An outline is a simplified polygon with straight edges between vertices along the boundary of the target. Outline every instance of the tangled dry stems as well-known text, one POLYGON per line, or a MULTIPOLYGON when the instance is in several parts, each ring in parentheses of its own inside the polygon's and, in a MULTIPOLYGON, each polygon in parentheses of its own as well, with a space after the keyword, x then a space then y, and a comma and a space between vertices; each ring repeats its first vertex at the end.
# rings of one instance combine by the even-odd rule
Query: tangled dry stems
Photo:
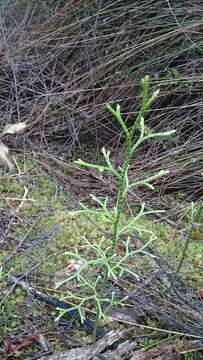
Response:
POLYGON ((168 141, 145 147, 136 157, 131 170, 132 177, 150 173, 164 166, 171 170, 171 175, 161 182, 159 189, 175 192, 185 191, 198 197, 202 195, 202 183, 201 172, 203 167, 202 144, 202 71, 201 48, 202 38, 201 1, 189 2, 185 0, 167 2, 138 0, 126 0, 113 1, 107 0, 102 2, 90 1, 50 2, 49 7, 43 2, 35 0, 28 3, 22 0, 12 2, 8 11, 2 8, 0 20, 1 38, 0 78, 1 86, 0 114, 3 126, 6 122, 27 121, 29 125, 29 130, 24 137, 20 136, 15 140, 15 147, 28 145, 34 149, 41 149, 59 158, 63 155, 64 158, 74 155, 75 148, 85 143, 99 149, 104 145, 114 151, 115 161, 119 162, 122 155, 122 146, 123 140, 120 132, 105 109, 106 103, 120 103, 124 116, 129 123, 139 103, 139 83, 144 74, 149 74, 151 78, 151 87, 160 87, 160 94, 158 102, 146 115, 146 124, 154 131, 164 131, 174 127, 177 131, 176 137, 168 141))

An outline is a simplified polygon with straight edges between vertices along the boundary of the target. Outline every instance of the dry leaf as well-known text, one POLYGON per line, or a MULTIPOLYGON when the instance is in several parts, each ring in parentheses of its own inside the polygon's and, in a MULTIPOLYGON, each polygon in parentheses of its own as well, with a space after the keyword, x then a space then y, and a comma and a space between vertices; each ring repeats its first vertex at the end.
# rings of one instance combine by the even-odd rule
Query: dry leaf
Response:
POLYGON ((203 289, 193 288, 194 292, 198 297, 200 300, 203 300, 203 289))
POLYGON ((144 310, 144 306, 140 305, 136 305, 136 306, 131 308, 113 307, 109 309, 107 313, 109 317, 113 318, 112 319, 112 320, 128 322, 137 322, 146 317, 144 310))
POLYGON ((1 135, 11 134, 15 134, 20 132, 26 128, 26 123, 24 122, 17 122, 19 123, 11 124, 7 124, 4 128, 1 135))
POLYGON ((199 293, 200 298, 203 300, 203 290, 200 290, 199 293))
POLYGON ((78 270, 79 270, 82 264, 81 261, 71 260, 69 265, 66 267, 62 269, 54 274, 54 279, 57 280, 61 279, 61 278, 69 276, 78 270))
POLYGON ((12 162, 10 161, 9 156, 9 149, 4 143, 0 142, 0 167, 3 167, 9 170, 10 173, 14 168, 14 166, 12 162))
POLYGON ((14 339, 10 336, 8 336, 4 338, 5 356, 4 358, 5 360, 11 357, 15 356, 15 357, 20 355, 24 350, 26 348, 30 346, 38 337, 38 331, 36 330, 31 334, 26 337, 21 343, 16 343, 14 339))

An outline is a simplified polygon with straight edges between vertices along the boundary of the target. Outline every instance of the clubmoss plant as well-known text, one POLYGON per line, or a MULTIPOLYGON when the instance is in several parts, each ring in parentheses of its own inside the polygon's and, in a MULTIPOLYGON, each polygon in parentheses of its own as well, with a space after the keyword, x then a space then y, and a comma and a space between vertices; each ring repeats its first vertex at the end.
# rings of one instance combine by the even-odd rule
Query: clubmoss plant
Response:
MULTIPOLYGON (((149 96, 149 77, 145 76, 142 80, 143 97, 140 109, 131 128, 128 128, 121 114, 119 104, 115 109, 108 103, 107 108, 112 114, 120 126, 125 136, 125 153, 124 160, 121 166, 115 167, 110 157, 110 152, 103 148, 102 153, 104 160, 104 165, 89 163, 80 159, 75 162, 79 166, 99 172, 105 172, 111 175, 117 182, 117 198, 114 208, 110 207, 108 196, 104 199, 91 195, 92 200, 97 204, 97 208, 91 207, 81 204, 81 210, 74 212, 74 214, 84 213, 88 216, 99 213, 106 221, 112 225, 112 234, 110 240, 103 236, 100 242, 92 244, 88 239, 84 238, 86 243, 81 248, 81 254, 76 248, 74 252, 66 252, 67 256, 80 262, 80 267, 74 274, 57 284, 57 287, 76 278, 78 286, 78 293, 74 296, 70 291, 65 298, 74 299, 77 303, 76 307, 81 315, 81 320, 84 320, 83 308, 87 305, 92 305, 96 313, 96 323, 105 318, 108 310, 110 306, 118 301, 122 303, 123 299, 118 299, 113 292, 109 295, 108 288, 109 280, 118 278, 124 274, 132 276, 139 282, 139 275, 127 265, 139 252, 153 256, 147 253, 147 246, 155 237, 153 232, 142 229, 138 225, 138 221, 141 217, 159 212, 159 210, 149 211, 145 210, 145 203, 141 204, 140 209, 137 214, 128 218, 124 225, 123 218, 125 211, 126 198, 129 192, 138 187, 143 186, 153 190, 153 181, 167 174, 167 169, 162 170, 149 177, 138 179, 137 181, 130 183, 128 174, 131 161, 139 147, 145 142, 154 139, 170 136, 174 134, 176 130, 154 133, 148 131, 144 121, 144 114, 152 105, 158 97, 159 90, 155 91, 149 96), (149 233, 149 240, 141 247, 135 250, 130 250, 130 244, 133 236, 137 233, 142 236, 144 231, 149 233), (123 254, 118 254, 118 245, 122 242, 125 238, 123 254), (85 258, 84 253, 84 248, 88 250, 89 255, 85 258)), ((64 314, 64 310, 60 310, 60 316, 64 314)))
POLYGON ((196 226, 196 223, 198 223, 200 219, 201 222, 201 217, 203 209, 203 200, 202 198, 199 202, 199 204, 195 204, 192 201, 188 209, 187 219, 187 223, 189 224, 187 227, 187 234, 185 242, 183 249, 182 255, 177 269, 177 273, 179 273, 182 267, 184 261, 187 256, 187 252, 191 241, 192 239, 191 235, 196 226))

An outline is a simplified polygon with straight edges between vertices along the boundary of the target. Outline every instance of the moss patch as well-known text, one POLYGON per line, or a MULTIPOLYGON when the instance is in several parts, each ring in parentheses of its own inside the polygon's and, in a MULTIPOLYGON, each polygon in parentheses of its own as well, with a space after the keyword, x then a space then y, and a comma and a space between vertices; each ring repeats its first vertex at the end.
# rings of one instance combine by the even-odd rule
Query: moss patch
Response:
MULTIPOLYGON (((72 200, 72 195, 58 184, 56 179, 46 172, 33 160, 27 160, 17 159, 18 172, 10 176, 2 175, 0 185, 0 210, 2 214, 2 230, 7 234, 8 240, 2 238, 0 243, 2 250, 0 256, 0 261, 4 263, 2 279, 2 300, 6 293, 4 281, 8 273, 17 274, 26 272, 36 265, 30 273, 30 278, 36 286, 46 293, 54 289, 54 274, 68 265, 70 260, 64 253, 67 250, 71 250, 83 244, 83 236, 96 241, 101 236, 101 232, 97 230, 97 225, 104 231, 111 232, 109 225, 99 216, 92 218, 90 222, 82 215, 76 217, 71 215, 69 210, 72 200), (18 246, 21 241, 22 243, 18 250, 18 246)), ((19 288, 9 294, 1 309, 0 317, 4 319, 0 326, 1 335, 13 335, 20 332, 26 321, 43 315, 44 310, 27 297, 26 293, 19 288)), ((178 262, 183 250, 184 241, 176 229, 164 223, 146 219, 139 221, 138 226, 144 229, 152 231, 157 237, 154 244, 165 257, 173 257, 178 262)), ((190 274, 195 282, 195 286, 199 286, 201 279, 197 268, 202 262, 203 246, 201 242, 202 234, 202 227, 190 233, 191 239, 186 260, 184 262, 183 272, 190 274)), ((56 350, 60 349, 58 342, 54 342, 56 350)), ((56 315, 55 310, 51 310, 54 319, 56 315)), ((147 232, 145 238, 146 242, 148 238, 147 232)))

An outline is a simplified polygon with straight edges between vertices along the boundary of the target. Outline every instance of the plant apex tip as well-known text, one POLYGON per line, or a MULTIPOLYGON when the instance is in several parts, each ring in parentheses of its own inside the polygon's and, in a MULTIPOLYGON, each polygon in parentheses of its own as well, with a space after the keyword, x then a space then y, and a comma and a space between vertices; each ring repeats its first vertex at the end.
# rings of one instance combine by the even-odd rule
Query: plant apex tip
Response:
POLYGON ((119 104, 117 104, 116 109, 117 112, 120 113, 120 110, 121 108, 119 104))

